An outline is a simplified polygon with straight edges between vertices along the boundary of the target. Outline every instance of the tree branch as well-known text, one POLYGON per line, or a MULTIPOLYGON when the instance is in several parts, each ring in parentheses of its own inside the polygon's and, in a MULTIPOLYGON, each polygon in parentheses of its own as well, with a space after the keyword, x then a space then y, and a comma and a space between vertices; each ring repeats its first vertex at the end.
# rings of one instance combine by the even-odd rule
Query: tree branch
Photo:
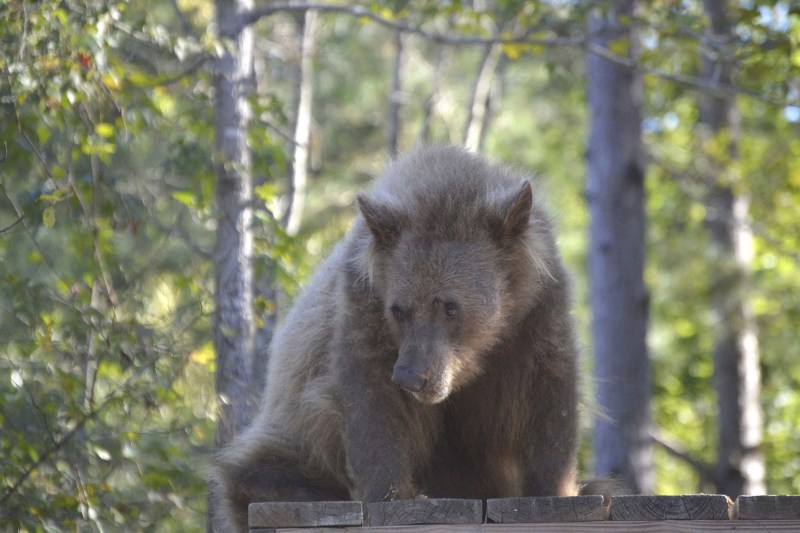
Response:
POLYGON ((97 416, 111 401, 117 397, 113 392, 103 402, 97 409, 92 410, 79 420, 75 427, 68 432, 60 439, 54 442, 53 446, 49 448, 39 455, 39 459, 31 465, 8 487, 6 491, 0 499, 0 506, 4 506, 11 496, 16 493, 21 485, 40 467, 50 459, 50 457, 59 451, 75 437, 83 429, 86 424, 97 416))
POLYGON ((694 470, 699 475, 701 485, 714 485, 714 474, 712 468, 708 465, 694 457, 677 443, 658 434, 654 430, 649 434, 653 443, 659 446, 670 455, 684 462, 694 470))
POLYGON ((24 220, 24 217, 20 216, 14 222, 7 226, 3 228, 0 228, 0 234, 3 234, 11 230, 24 220))
POLYGON ((549 46, 581 46, 586 40, 582 37, 558 37, 541 39, 518 37, 508 37, 454 36, 426 30, 418 25, 413 25, 401 20, 391 20, 360 6, 354 6, 310 3, 308 4, 274 4, 260 7, 241 14, 239 22, 242 27, 254 23, 264 17, 280 12, 293 12, 315 10, 321 13, 338 13, 360 18, 366 18, 384 27, 405 33, 416 34, 432 42, 454 45, 527 44, 549 46))
POLYGON ((663 70, 642 65, 635 60, 628 57, 619 55, 600 45, 589 43, 585 45, 588 51, 610 61, 623 66, 636 69, 641 73, 653 76, 698 90, 717 97, 733 97, 739 95, 748 96, 774 105, 783 106, 789 105, 789 100, 780 100, 737 85, 727 84, 712 80, 686 75, 667 72, 663 70))
MULTIPOLYGON (((17 225, 23 221, 24 217, 19 215, 18 218, 12 223, 4 228, 0 228, 0 234, 6 233, 12 229, 17 225)), ((7 143, 3 141, 3 149, 4 153, 0 159, 0 165, 7 159, 8 155, 8 150, 7 143)))
POLYGON ((571 47, 580 48, 603 57, 608 60, 635 69, 644 74, 651 75, 717 96, 728 96, 745 95, 774 105, 785 106, 791 103, 787 100, 781 100, 737 85, 725 84, 692 76, 671 73, 663 70, 642 65, 637 60, 616 54, 606 48, 590 42, 590 35, 544 38, 489 36, 456 36, 425 30, 419 25, 410 24, 398 19, 388 19, 361 6, 336 5, 321 3, 299 4, 275 4, 259 7, 240 14, 238 21, 239 29, 254 23, 262 18, 281 12, 300 12, 314 9, 322 13, 336 13, 370 20, 384 27, 405 33, 414 34, 436 43, 458 46, 477 45, 483 46, 498 45, 538 45, 546 47, 571 47))

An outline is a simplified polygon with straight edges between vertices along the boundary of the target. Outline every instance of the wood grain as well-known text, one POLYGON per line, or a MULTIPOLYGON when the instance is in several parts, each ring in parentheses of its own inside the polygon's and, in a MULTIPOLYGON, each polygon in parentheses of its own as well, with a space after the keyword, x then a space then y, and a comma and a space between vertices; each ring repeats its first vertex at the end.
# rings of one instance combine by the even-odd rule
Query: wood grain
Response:
POLYGON ((302 527, 331 526, 361 526, 363 514, 361 502, 353 501, 334 501, 332 502, 280 502, 250 503, 248 511, 248 519, 250 528, 279 528, 302 527))
POLYGON ((610 508, 610 520, 621 521, 666 520, 729 520, 732 503, 725 495, 685 495, 683 496, 614 496, 611 501, 610 508))
POLYGON ((792 495, 787 496, 738 496, 736 504, 736 517, 741 520, 783 520, 800 519, 800 496, 792 495))
POLYGON ((576 522, 606 520, 605 511, 603 507, 603 497, 599 495, 591 496, 561 497, 524 497, 495 499, 487 500, 487 522, 494 523, 530 523, 553 522, 576 522))
POLYGON ((607 533, 611 532, 630 533, 714 533, 727 532, 748 533, 797 533, 800 529, 800 520, 781 520, 747 521, 725 520, 718 521, 708 520, 665 520, 663 521, 631 521, 623 522, 605 521, 562 523, 443 525, 394 526, 332 529, 334 528, 294 529, 278 529, 275 533, 550 533, 607 533))
POLYGON ((483 506, 481 500, 447 499, 415 499, 387 502, 367 503, 365 524, 371 526, 394 526, 418 524, 480 524, 483 520, 483 506))

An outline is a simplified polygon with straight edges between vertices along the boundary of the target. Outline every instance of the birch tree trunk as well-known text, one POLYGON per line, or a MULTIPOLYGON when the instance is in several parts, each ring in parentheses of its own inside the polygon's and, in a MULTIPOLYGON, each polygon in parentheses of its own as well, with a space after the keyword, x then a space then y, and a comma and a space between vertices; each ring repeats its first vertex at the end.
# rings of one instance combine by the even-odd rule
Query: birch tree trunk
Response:
POLYGON ((423 105, 423 112, 422 127, 419 136, 419 142, 425 143, 430 140, 432 122, 436 110, 437 102, 439 98, 440 82, 446 61, 448 51, 449 47, 441 46, 438 51, 432 78, 430 85, 430 91, 423 105))
MULTIPOLYGON (((597 417, 594 430, 595 467, 597 476, 618 478, 635 492, 650 493, 653 489, 652 447, 649 435, 651 387, 650 363, 646 343, 648 312, 648 297, 643 279, 645 240, 644 158, 640 130, 643 83, 635 69, 590 52, 587 58, 588 94, 591 118, 588 146, 588 176, 587 193, 591 216, 589 269, 591 293, 590 302, 593 318, 592 329, 595 357, 596 401, 607 417, 597 417)), ((623 22, 633 14, 635 1, 622 0, 613 3, 602 19, 594 18, 590 24, 592 46, 607 49, 613 43, 615 51, 626 50, 629 57, 635 57, 636 39, 632 29, 623 22)))
POLYGON ((391 82, 389 90, 389 107, 387 123, 387 147, 390 158, 396 158, 398 151, 398 142, 400 126, 400 110, 402 103, 402 78, 403 56, 403 35, 401 31, 397 31, 395 34, 394 46, 395 44, 395 56, 392 69, 391 78, 391 82))
MULTIPOLYGON (((734 497, 743 494, 762 494, 766 492, 764 459, 761 449, 763 426, 763 416, 760 402, 761 386, 759 347, 754 314, 748 298, 750 272, 753 250, 753 239, 749 217, 749 198, 746 193, 734 190, 729 179, 730 163, 737 158, 738 114, 733 98, 702 94, 699 99, 698 141, 704 145, 727 140, 727 160, 714 160, 713 156, 706 157, 704 168, 709 189, 706 197, 707 227, 709 231, 717 276, 710 291, 715 321, 714 380, 719 412, 718 425, 718 454, 714 475, 717 492, 734 497)), ((726 0, 704 0, 704 8, 710 22, 710 31, 707 37, 713 49, 723 50, 733 37, 727 16, 728 6, 726 0)), ((703 59, 703 79, 729 85, 732 80, 732 66, 724 56, 713 58, 706 55, 703 59)))
POLYGON ((248 100, 253 81, 253 31, 240 22, 240 13, 253 5, 251 0, 215 0, 216 21, 220 38, 225 41, 225 52, 216 59, 214 77, 215 99, 215 163, 216 177, 217 239, 215 251, 216 310, 214 315, 213 334, 217 363, 215 383, 220 411, 217 445, 225 444, 248 424, 257 394, 253 383, 261 382, 253 377, 254 357, 254 331, 252 251, 253 247, 252 227, 253 201, 250 148, 247 143, 247 134, 251 113, 248 100))
MULTIPOLYGON (((302 226, 304 205, 306 199, 310 159, 310 150, 312 123, 313 79, 313 60, 316 49, 315 41, 319 17, 315 10, 308 10, 295 15, 297 29, 296 38, 294 77, 294 98, 293 102, 294 116, 292 144, 292 160, 287 178, 288 193, 280 206, 280 220, 289 235, 296 236, 302 226)), ((255 356, 253 370, 254 387, 259 391, 263 390, 265 384, 269 353, 269 347, 278 323, 279 312, 287 308, 290 300, 283 290, 273 281, 271 272, 256 273, 254 293, 256 298, 275 305, 268 306, 258 318, 255 340, 255 356)))
POLYGON ((312 118, 313 84, 313 58, 315 50, 315 36, 318 16, 316 11, 308 10, 300 17, 298 61, 299 65, 295 89, 296 96, 293 158, 290 200, 285 219, 286 232, 291 235, 296 235, 300 228, 307 189, 312 118))
POLYGON ((495 44, 485 46, 477 77, 472 89, 464 135, 464 148, 477 153, 481 150, 485 134, 485 130, 488 123, 490 103, 490 95, 493 81, 502 57, 502 49, 500 45, 495 44))

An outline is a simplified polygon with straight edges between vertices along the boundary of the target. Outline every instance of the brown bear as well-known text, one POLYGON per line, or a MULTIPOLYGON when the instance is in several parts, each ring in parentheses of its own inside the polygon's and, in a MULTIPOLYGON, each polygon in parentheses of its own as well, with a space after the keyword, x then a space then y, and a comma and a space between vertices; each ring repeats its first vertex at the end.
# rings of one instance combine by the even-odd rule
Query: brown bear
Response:
POLYGON ((350 232, 323 262, 277 332, 271 350, 265 393, 256 420, 215 459, 212 484, 215 495, 218 531, 246 531, 247 504, 251 502, 359 499, 366 502, 421 497, 487 498, 576 494, 577 402, 577 353, 570 310, 570 282, 558 254, 548 214, 534 198, 527 177, 456 147, 421 147, 391 163, 369 193, 358 195, 359 213, 350 232))

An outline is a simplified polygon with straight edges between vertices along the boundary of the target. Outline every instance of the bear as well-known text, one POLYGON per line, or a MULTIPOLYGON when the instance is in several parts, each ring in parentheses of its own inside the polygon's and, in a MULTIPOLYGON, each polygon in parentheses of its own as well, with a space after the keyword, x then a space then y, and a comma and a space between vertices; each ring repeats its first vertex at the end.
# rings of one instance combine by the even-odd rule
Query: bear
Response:
POLYGON ((211 482, 217 531, 247 531, 247 504, 262 501, 358 500, 371 502, 428 497, 485 499, 518 496, 564 496, 578 494, 576 475, 578 436, 578 354, 571 311, 571 282, 556 247, 553 224, 525 174, 455 146, 421 146, 391 162, 369 191, 357 195, 357 216, 348 234, 322 262, 278 329, 271 344, 265 391, 252 424, 215 457, 211 482))

